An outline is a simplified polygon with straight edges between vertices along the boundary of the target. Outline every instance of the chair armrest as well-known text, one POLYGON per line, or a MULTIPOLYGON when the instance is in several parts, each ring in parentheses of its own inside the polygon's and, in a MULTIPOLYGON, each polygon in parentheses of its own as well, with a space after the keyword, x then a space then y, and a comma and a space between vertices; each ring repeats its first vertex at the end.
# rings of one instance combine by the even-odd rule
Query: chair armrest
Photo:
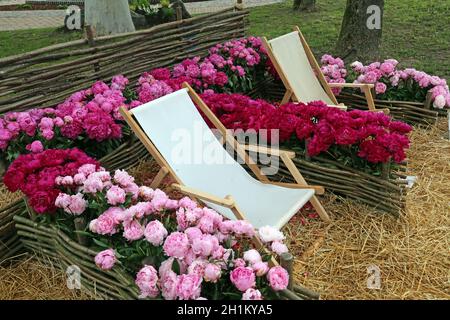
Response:
POLYGON ((197 198, 201 200, 208 201, 215 204, 228 208, 233 208, 235 205, 235 201, 230 198, 222 198, 206 193, 202 191, 198 190, 185 186, 175 183, 174 183, 170 186, 174 189, 186 195, 191 196, 197 198))
POLYGON ((327 84, 331 87, 341 87, 358 88, 364 88, 362 87, 374 88, 374 84, 356 83, 329 83, 327 84))
POLYGON ((327 105, 327 107, 335 108, 345 111, 347 110, 347 106, 343 105, 344 104, 340 104, 338 105, 327 105))
POLYGON ((323 186, 306 185, 294 183, 274 182, 262 182, 265 184, 269 184, 287 188, 298 189, 313 189, 317 195, 322 195, 325 193, 325 190, 323 186))
POLYGON ((242 145, 243 148, 247 151, 252 152, 263 153, 268 155, 281 156, 281 154, 286 154, 289 158, 294 159, 295 157, 295 152, 291 151, 278 149, 274 148, 269 148, 261 146, 248 144, 250 145, 242 145))

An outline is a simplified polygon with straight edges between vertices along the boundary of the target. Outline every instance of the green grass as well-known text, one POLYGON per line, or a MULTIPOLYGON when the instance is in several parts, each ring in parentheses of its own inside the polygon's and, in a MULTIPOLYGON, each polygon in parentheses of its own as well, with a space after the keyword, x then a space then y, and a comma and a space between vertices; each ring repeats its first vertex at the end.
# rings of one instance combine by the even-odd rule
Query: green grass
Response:
POLYGON ((54 29, 56 28, 45 28, 41 29, 20 30, 14 31, 0 31, 0 58, 12 55, 20 54, 44 47, 59 43, 66 42, 73 40, 79 39, 83 37, 83 32, 75 31, 72 32, 66 31, 62 28, 54 29))
MULTIPOLYGON (((414 67, 429 73, 450 78, 450 1, 396 0, 386 0, 383 27, 383 35, 381 53, 383 58, 397 58, 403 67, 414 67)), ((250 34, 272 38, 290 31, 293 25, 299 25, 316 56, 320 57, 324 53, 333 53, 339 33, 346 2, 345 0, 317 0, 317 11, 309 13, 292 12, 292 1, 287 1, 281 4, 259 7, 250 9, 250 34)))
MULTIPOLYGON (((403 67, 414 67, 429 73, 450 78, 450 1, 396 0, 386 0, 383 30, 382 53, 383 58, 397 58, 403 67)), ((293 25, 299 25, 313 50, 318 57, 325 53, 333 54, 345 7, 346 0, 317 0, 317 11, 309 13, 292 12, 292 0, 284 3, 250 9, 250 27, 249 34, 271 38, 290 31, 293 25)), ((51 29, 41 29, 0 32, 0 58, 33 50, 53 44, 81 38, 84 35, 80 32, 67 32, 60 29, 51 29)))

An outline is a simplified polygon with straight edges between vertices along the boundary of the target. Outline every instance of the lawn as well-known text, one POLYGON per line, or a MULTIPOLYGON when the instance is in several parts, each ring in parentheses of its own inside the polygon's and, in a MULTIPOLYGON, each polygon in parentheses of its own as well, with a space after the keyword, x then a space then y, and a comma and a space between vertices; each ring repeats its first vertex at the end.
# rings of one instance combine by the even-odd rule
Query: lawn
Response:
POLYGON ((23 53, 55 44, 69 41, 81 38, 84 34, 81 32, 70 32, 66 31, 62 28, 54 29, 56 28, 45 28, 41 29, 20 30, 14 31, 0 31, 0 58, 12 55, 23 53))
MULTIPOLYGON (((450 79, 450 1, 396 0, 386 0, 383 27, 382 52, 383 58, 395 58, 402 62, 403 67, 412 67, 450 79)), ((292 12, 292 1, 288 0, 281 4, 252 8, 250 18, 250 34, 272 38, 291 31, 291 26, 296 25, 300 27, 317 57, 327 53, 333 53, 339 33, 346 2, 345 0, 317 0, 317 11, 309 13, 292 12)))
MULTIPOLYGON (((395 58, 402 62, 403 67, 413 67, 437 75, 450 78, 450 5, 450 1, 396 0, 386 0, 385 5, 385 10, 383 31, 382 54, 383 58, 395 58)), ((319 57, 325 53, 333 53, 339 32, 346 1, 342 0, 318 0, 317 11, 309 13, 292 12, 292 0, 288 0, 283 3, 255 8, 251 8, 249 34, 261 36, 274 37, 290 31, 292 25, 299 25, 315 53, 319 57)), ((36 29, 20 31, 6 31, 0 32, 0 58, 11 55, 25 52, 56 43, 78 39, 84 35, 80 32, 66 32, 61 29, 36 29)))

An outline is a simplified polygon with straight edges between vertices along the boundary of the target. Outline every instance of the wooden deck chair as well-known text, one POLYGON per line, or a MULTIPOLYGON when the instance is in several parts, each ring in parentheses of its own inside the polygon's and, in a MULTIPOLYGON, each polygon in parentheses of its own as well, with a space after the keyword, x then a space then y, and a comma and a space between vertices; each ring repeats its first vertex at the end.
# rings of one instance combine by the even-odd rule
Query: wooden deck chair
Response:
POLYGON ((327 83, 318 63, 313 54, 300 29, 296 26, 292 32, 269 41, 263 36, 263 41, 269 57, 282 81, 286 89, 286 92, 282 100, 282 104, 286 103, 290 101, 307 103, 313 101, 321 100, 331 107, 337 107, 346 110, 346 108, 343 104, 339 104, 331 89, 333 87, 341 87, 360 88, 364 93, 366 98, 369 111, 381 111, 388 113, 389 109, 378 110, 376 109, 371 90, 374 86, 373 84, 335 83, 327 83))
MULTIPOLYGON (((243 147, 229 132, 189 85, 183 84, 185 88, 135 108, 129 111, 124 108, 119 110, 134 132, 160 166, 160 170, 151 187, 156 188, 166 175, 170 175, 177 183, 171 184, 173 188, 204 203, 229 219, 246 219, 257 228, 267 225, 280 229, 309 200, 322 219, 328 222, 330 219, 314 193, 323 194, 323 186, 309 186, 291 160, 296 155, 292 152, 254 146, 243 147), (247 150, 279 156, 290 171, 297 183, 270 182, 248 154, 247 150), (195 106, 194 102, 217 129, 228 146, 232 147, 239 157, 244 160, 259 181, 254 178, 225 150, 223 145, 208 126, 195 106), (187 157, 179 157, 182 151, 192 154, 187 157)), ((255 237, 254 242, 258 248, 262 247, 262 243, 255 237)))

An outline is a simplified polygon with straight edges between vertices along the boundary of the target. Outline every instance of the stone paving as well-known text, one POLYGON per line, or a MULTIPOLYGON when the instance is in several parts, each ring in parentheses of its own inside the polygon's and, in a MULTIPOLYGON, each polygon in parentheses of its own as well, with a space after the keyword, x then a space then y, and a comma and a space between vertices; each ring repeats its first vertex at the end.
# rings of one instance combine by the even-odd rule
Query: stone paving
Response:
MULTIPOLYGON (((32 11, 0 11, 0 31, 28 29, 52 27, 59 27, 64 25, 65 10, 34 10, 32 11)), ((214 0, 212 1, 185 3, 186 7, 191 14, 195 14, 210 13, 231 7, 237 1, 233 0, 214 0)), ((286 0, 243 0, 244 7, 250 7, 259 6, 276 3, 284 2, 286 0)), ((0 0, 0 5, 25 3, 25 0, 0 0)))
POLYGON ((32 11, 0 11, 0 31, 1 31, 42 28, 53 27, 59 27, 64 25, 65 11, 63 10, 34 10, 32 11))

